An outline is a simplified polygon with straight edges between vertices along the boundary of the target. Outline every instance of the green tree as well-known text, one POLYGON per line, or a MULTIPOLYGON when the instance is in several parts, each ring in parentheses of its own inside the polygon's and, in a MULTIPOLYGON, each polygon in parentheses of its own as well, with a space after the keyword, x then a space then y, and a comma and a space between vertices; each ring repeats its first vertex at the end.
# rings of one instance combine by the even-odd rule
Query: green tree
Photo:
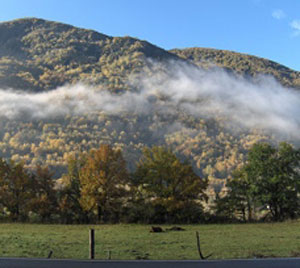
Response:
POLYGON ((30 210, 40 216, 43 223, 50 220, 51 215, 57 213, 57 194, 54 188, 55 184, 53 177, 53 172, 51 172, 47 166, 43 167, 38 165, 33 175, 33 183, 32 188, 34 196, 30 200, 30 210))
POLYGON ((108 145, 101 145, 98 150, 91 150, 80 173, 81 195, 80 202, 81 206, 87 211, 91 212, 95 212, 97 216, 97 220, 105 222, 110 221, 118 221, 121 208, 125 201, 125 198, 128 192, 127 188, 128 178, 128 174, 125 161, 120 150, 114 150, 108 145))
POLYGON ((86 162, 86 154, 81 154, 77 157, 73 156, 68 159, 68 172, 63 175, 62 182, 62 188, 59 192, 59 208, 62 222, 67 223, 75 223, 73 222, 82 223, 88 223, 89 221, 88 217, 88 213, 84 210, 80 204, 81 193, 80 174, 81 170, 86 162))
POLYGON ((216 215, 218 219, 224 220, 228 220, 232 221, 237 220, 248 221, 252 221, 255 208, 255 202, 254 197, 251 191, 251 183, 244 169, 240 169, 233 172, 233 179, 228 180, 227 185, 227 194, 221 198, 217 195, 213 210, 215 210, 216 215))
POLYGON ((299 170, 300 158, 300 153, 289 144, 283 142, 276 148, 267 143, 259 143, 254 145, 249 151, 247 163, 241 168, 235 171, 233 180, 229 184, 230 191, 226 200, 230 200, 235 206, 244 207, 245 211, 248 210, 248 220, 251 220, 254 206, 265 207, 269 212, 273 220, 277 221, 287 218, 292 218, 296 217, 299 211, 300 172, 299 170))
POLYGON ((23 220, 27 218, 29 209, 29 202, 33 195, 32 187, 33 183, 32 176, 24 169, 24 165, 21 163, 16 163, 12 161, 8 162, 0 158, 0 203, 9 213, 10 218, 14 221, 23 220))
POLYGON ((249 155, 248 172, 253 174, 254 184, 252 191, 254 195, 256 195, 261 204, 267 206, 274 220, 282 220, 286 218, 294 218, 298 212, 299 202, 300 178, 299 168, 300 155, 299 151, 294 149, 290 144, 285 143, 281 143, 278 148, 279 149, 270 148, 270 145, 264 144, 260 146, 256 145, 249 155))
POLYGON ((203 208, 200 202, 207 199, 205 192, 207 185, 207 180, 201 178, 195 174, 191 165, 186 162, 182 163, 171 151, 159 146, 150 148, 144 148, 143 155, 138 164, 135 174, 135 179, 136 183, 141 184, 142 188, 146 195, 145 199, 152 203, 155 209, 156 216, 155 217, 157 221, 174 222, 180 222, 184 221, 189 222, 194 221, 198 221, 203 208))

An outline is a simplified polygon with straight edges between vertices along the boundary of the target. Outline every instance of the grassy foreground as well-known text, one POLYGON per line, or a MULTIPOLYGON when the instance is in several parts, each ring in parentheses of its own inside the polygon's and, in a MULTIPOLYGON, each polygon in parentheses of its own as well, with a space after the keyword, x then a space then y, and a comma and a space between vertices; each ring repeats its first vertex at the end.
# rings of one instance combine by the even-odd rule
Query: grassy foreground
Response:
MULTIPOLYGON (((266 224, 241 224, 207 225, 179 225, 187 230, 180 232, 149 233, 150 226, 144 225, 52 225, 26 224, 0 224, 0 257, 35 257, 44 258, 48 256, 49 251, 53 250, 52 258, 63 258, 84 259, 88 258, 88 229, 95 228, 96 250, 96 259, 106 259, 110 249, 112 260, 123 259, 155 259, 159 260, 166 259, 198 259, 195 232, 199 230, 202 250, 204 255, 213 254, 212 259, 237 258, 270 257, 278 256, 283 257, 300 255, 300 220, 282 223, 266 224)), ((161 226, 166 229, 171 226, 161 226)))

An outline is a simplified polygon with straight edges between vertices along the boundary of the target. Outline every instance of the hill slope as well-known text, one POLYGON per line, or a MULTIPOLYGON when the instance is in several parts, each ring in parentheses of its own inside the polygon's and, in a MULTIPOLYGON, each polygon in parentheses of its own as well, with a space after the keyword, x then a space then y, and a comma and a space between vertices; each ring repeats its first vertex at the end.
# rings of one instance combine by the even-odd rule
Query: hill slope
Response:
POLYGON ((75 83, 82 79, 94 84, 107 84, 110 89, 118 90, 125 88, 124 81, 128 75, 140 71, 145 64, 145 57, 149 57, 157 60, 168 59, 179 59, 178 57, 145 41, 129 37, 112 37, 98 33, 94 31, 77 28, 69 25, 33 18, 29 19, 21 19, 8 22, 0 23, 0 87, 37 91, 53 89, 66 83, 75 83))
POLYGON ((105 84, 112 90, 119 90, 128 89, 125 82, 130 74, 140 72, 146 65, 145 59, 150 58, 158 61, 167 60, 186 60, 194 63, 201 67, 207 67, 212 64, 231 70, 240 74, 254 76, 259 73, 271 74, 284 85, 299 87, 300 83, 300 77, 299 73, 271 61, 247 55, 221 50, 194 48, 180 50, 175 49, 168 52, 147 42, 129 37, 112 37, 90 30, 78 28, 65 24, 33 18, 29 18, 0 23, 0 87, 39 91, 53 89, 67 83, 75 83, 83 80, 95 84, 105 84))
POLYGON ((244 54, 234 52, 225 50, 221 50, 206 48, 188 48, 184 49, 174 49, 169 51, 187 60, 191 61, 200 67, 205 68, 211 68, 215 66, 221 67, 234 72, 241 75, 246 76, 254 77, 260 74, 270 75, 276 78, 279 82, 285 86, 291 87, 300 88, 300 72, 295 71, 275 62, 266 59, 244 54))
MULTIPOLYGON (((217 188, 222 186, 222 180, 229 177, 233 169, 245 162, 245 153, 254 142, 265 140, 274 141, 274 137, 256 129, 241 128, 235 134, 230 130, 222 117, 214 117, 201 113, 196 115, 171 104, 166 96, 157 96, 146 101, 152 107, 147 113, 129 112, 118 112, 108 113, 100 109, 89 112, 64 112, 56 116, 28 115, 28 101, 37 103, 36 113, 40 114, 57 102, 61 102, 63 111, 69 100, 69 95, 63 95, 59 101, 52 95, 45 101, 45 95, 38 95, 37 93, 55 89, 66 83, 75 84, 79 81, 83 81, 96 87, 105 86, 109 91, 116 92, 132 90, 132 86, 126 81, 134 74, 145 72, 151 75, 155 73, 151 61, 158 63, 161 73, 168 71, 170 65, 165 62, 178 62, 187 66, 198 66, 202 68, 210 68, 215 65, 243 76, 254 77, 258 74, 272 74, 281 84, 299 88, 299 73, 273 62, 252 56, 227 51, 197 48, 166 51, 145 41, 129 37, 114 37, 60 23, 31 18, 0 23, 0 86, 2 99, 7 87, 36 93, 22 96, 14 94, 8 96, 7 102, 12 101, 12 110, 20 108, 22 119, 8 118, 0 113, 0 156, 18 161, 23 160, 29 168, 39 163, 49 165, 59 178, 65 169, 68 157, 79 151, 85 151, 98 146, 103 143, 108 143, 123 150, 129 167, 133 169, 143 147, 159 144, 166 145, 182 158, 190 160, 199 175, 208 177, 213 185, 217 188)), ((80 92, 78 101, 81 106, 74 107, 90 106, 88 102, 84 102, 84 92, 80 92)), ((195 98, 192 102, 193 106, 200 110, 203 106, 203 100, 195 98)), ((8 109, 7 103, 3 103, 0 98, 0 112, 8 109)), ((186 102, 188 90, 183 92, 180 104, 186 102)), ((134 107, 141 95, 136 95, 130 105, 134 107)), ((156 83, 157 88, 167 85, 163 79, 156 83)), ((123 95, 113 102, 118 105, 123 99, 123 95)), ((195 67, 191 72, 198 74, 199 67, 195 67)), ((170 86, 175 87, 180 79, 178 79, 170 86)), ((110 95, 111 99, 118 95, 110 95)), ((188 83, 188 88, 194 84, 188 83)), ((101 100, 102 94, 96 101, 101 100)))

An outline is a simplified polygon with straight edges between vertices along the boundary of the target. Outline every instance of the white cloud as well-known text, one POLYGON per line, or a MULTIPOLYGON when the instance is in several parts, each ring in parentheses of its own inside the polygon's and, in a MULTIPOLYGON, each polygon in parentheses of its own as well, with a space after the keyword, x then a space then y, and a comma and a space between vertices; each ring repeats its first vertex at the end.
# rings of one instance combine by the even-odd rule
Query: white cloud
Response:
MULTIPOLYGON (((217 117, 223 117, 228 126, 234 129, 238 126, 253 129, 261 129, 272 134, 278 133, 300 141, 300 93, 291 89, 286 89, 270 77, 257 77, 255 81, 233 76, 220 69, 205 71, 180 63, 172 62, 167 66, 168 72, 162 72, 163 68, 160 64, 153 63, 154 74, 150 76, 145 73, 131 81, 139 91, 127 92, 121 95, 117 95, 82 84, 61 87, 52 91, 35 94, 10 90, 0 90, 0 119, 7 118, 11 119, 18 118, 54 118, 71 114, 79 115, 101 111, 107 114, 116 115, 124 113, 135 114, 145 114, 153 117, 158 113, 174 115, 180 110, 198 117, 212 118, 217 117)), ((175 127, 172 121, 168 129, 175 127)))
POLYGON ((280 19, 282 19, 286 17, 286 15, 284 11, 280 9, 277 9, 272 12, 272 17, 279 20, 280 19))
POLYGON ((297 20, 293 20, 290 24, 290 26, 294 31, 293 35, 296 36, 300 35, 300 21, 299 19, 297 20))
POLYGON ((291 25, 292 28, 296 30, 300 31, 300 20, 293 20, 290 25, 291 25))

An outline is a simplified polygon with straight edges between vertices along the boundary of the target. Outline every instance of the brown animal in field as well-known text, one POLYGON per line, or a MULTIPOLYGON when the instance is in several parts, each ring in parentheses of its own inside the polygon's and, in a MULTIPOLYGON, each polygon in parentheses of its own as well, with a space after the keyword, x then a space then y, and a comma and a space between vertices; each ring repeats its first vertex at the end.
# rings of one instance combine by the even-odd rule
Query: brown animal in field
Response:
POLYGON ((176 226, 166 229, 168 231, 185 231, 185 229, 181 227, 176 226))
POLYGON ((150 232, 157 233, 164 232, 164 231, 161 227, 157 226, 152 226, 150 230, 150 232))

